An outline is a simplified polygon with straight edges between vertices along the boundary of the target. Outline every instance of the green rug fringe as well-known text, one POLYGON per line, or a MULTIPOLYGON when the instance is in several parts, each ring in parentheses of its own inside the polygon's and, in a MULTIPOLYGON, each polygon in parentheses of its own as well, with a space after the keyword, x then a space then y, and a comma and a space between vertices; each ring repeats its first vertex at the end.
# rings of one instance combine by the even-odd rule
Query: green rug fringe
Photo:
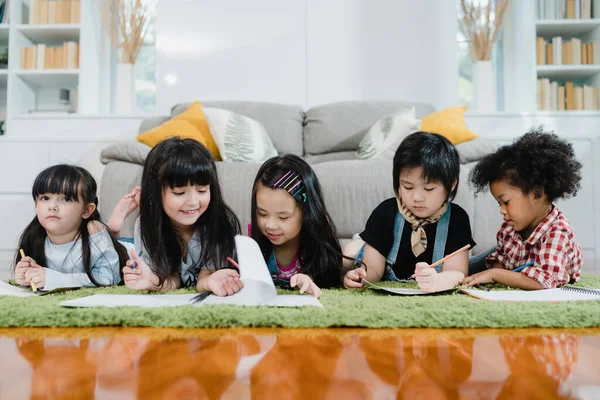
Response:
MULTIPOLYGON (((506 303, 478 300, 457 292, 427 296, 394 296, 368 290, 353 290, 335 289, 323 290, 321 301, 324 308, 307 307, 299 308, 220 306, 153 308, 124 307, 114 308, 64 308, 57 305, 62 301, 97 294, 128 294, 141 293, 122 287, 89 288, 37 297, 22 298, 0 295, 0 327, 84 327, 107 326, 184 327, 281 327, 296 328, 355 327, 388 328, 577 328, 600 327, 600 301, 588 301, 557 303, 506 303)), ((600 275, 584 275, 577 287, 600 288, 600 275)), ((383 283, 391 287, 416 287, 409 284, 383 283)), ((189 293, 189 290, 176 290, 168 293, 189 293)), ((283 294, 293 293, 285 290, 277 290, 283 294)), ((498 285, 493 289, 507 289, 498 285)))

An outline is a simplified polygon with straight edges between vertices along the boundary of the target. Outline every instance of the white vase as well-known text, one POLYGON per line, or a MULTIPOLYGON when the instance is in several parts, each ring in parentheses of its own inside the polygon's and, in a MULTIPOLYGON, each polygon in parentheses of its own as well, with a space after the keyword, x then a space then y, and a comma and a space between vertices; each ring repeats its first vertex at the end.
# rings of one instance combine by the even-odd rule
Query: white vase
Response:
POLYGON ((129 63, 118 63, 117 65, 115 102, 114 105, 114 112, 118 114, 132 114, 134 109, 134 65, 129 63))
POLYGON ((492 112, 496 111, 496 105, 495 84, 492 61, 475 61, 473 69, 473 96, 472 103, 470 108, 475 111, 484 112, 492 112))

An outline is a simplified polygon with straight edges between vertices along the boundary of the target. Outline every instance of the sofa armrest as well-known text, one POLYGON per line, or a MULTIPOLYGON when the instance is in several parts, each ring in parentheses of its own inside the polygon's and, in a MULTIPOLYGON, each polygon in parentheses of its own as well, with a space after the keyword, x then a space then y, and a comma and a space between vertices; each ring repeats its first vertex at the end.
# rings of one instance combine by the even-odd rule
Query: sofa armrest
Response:
POLYGON ((147 156, 151 149, 152 148, 137 141, 128 141, 126 142, 114 144, 107 147, 102 151, 100 158, 101 162, 106 165, 107 164, 114 161, 120 161, 143 165, 147 156))

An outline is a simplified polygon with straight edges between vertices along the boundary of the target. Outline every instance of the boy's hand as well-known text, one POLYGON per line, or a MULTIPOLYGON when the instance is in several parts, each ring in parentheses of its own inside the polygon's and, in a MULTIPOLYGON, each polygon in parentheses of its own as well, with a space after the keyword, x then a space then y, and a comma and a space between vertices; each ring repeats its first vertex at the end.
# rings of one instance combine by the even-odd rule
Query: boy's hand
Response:
POLYGON ((434 292, 438 290, 437 286, 439 275, 435 269, 436 268, 431 268, 429 264, 425 262, 420 262, 415 265, 415 272, 414 276, 421 290, 427 292, 434 292))
POLYGON ((137 253, 133 248, 130 252, 132 259, 128 260, 125 267, 123 269, 124 282, 125 286, 131 289, 144 290, 157 290, 157 287, 159 279, 141 257, 137 253))
POLYGON ((206 282, 206 287, 217 296, 226 296, 231 295, 239 291, 244 286, 237 271, 227 268, 225 269, 217 270, 210 275, 206 282))
POLYGON ((362 288, 363 286, 362 280, 367 274, 365 270, 361 268, 357 268, 347 272, 344 277, 343 283, 345 288, 349 289, 352 288, 362 288))
POLYGON ((311 294, 317 298, 320 298, 321 293, 320 289, 312 280, 308 275, 299 273, 292 276, 290 280, 290 286, 293 288, 299 285, 300 289, 300 294, 305 293, 311 294))
POLYGON ((37 288, 43 288, 45 285, 45 276, 46 268, 42 267, 38 265, 32 260, 33 262, 30 267, 26 269, 25 275, 25 279, 28 287, 31 283, 33 281, 37 288))

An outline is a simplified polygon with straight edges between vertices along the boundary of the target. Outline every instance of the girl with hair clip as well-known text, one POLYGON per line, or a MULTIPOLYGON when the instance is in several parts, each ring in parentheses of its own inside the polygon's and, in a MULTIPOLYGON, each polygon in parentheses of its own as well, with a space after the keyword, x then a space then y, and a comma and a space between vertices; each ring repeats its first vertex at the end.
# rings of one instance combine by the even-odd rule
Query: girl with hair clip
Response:
POLYGON ((97 208, 98 200, 96 195, 97 185, 91 174, 85 168, 63 164, 50 167, 41 172, 34 181, 32 192, 37 214, 21 235, 19 247, 27 256, 17 253, 15 260, 15 281, 21 285, 42 288, 47 291, 62 287, 103 286, 121 284, 120 266, 124 264, 128 258, 126 249, 112 235, 101 221, 97 208))
POLYGON ((496 152, 483 158, 470 173, 470 180, 478 193, 489 187, 499 205, 504 221, 497 234, 497 248, 486 258, 487 270, 465 278, 464 283, 470 285, 496 282, 522 289, 538 289, 555 288, 579 280, 583 261, 581 248, 575 237, 575 233, 565 216, 554 204, 556 200, 576 195, 580 187, 582 164, 576 160, 573 146, 553 133, 547 133, 539 129, 527 133, 510 144, 502 147, 496 152))
POLYGON ((459 179, 459 157, 456 149, 444 136, 423 132, 416 132, 406 137, 398 147, 393 160, 393 184, 396 197, 383 201, 372 213, 360 238, 352 241, 344 249, 344 254, 364 263, 369 269, 357 268, 359 264, 344 260, 345 268, 349 269, 344 278, 344 287, 349 288, 363 288, 363 277, 371 282, 405 279, 414 276, 421 290, 433 292, 452 288, 462 281, 468 270, 468 251, 461 252, 434 268, 429 268, 430 264, 467 245, 474 246, 468 214, 459 206, 450 201, 456 196, 459 179))
MULTIPOLYGON (((135 223, 134 236, 135 249, 131 253, 132 258, 123 269, 125 285, 130 288, 155 291, 194 286, 200 292, 210 291, 219 296, 230 295, 240 290, 242 285, 238 272, 230 269, 227 263, 227 256, 233 256, 235 247, 234 236, 240 232, 240 225, 236 216, 223 200, 215 163, 209 151, 196 140, 173 137, 159 143, 148 154, 143 168, 141 190, 139 194, 139 216, 135 223)), ((115 221, 133 210, 131 203, 137 198, 137 188, 130 195, 126 195, 114 211, 111 220, 117 226, 122 226, 122 221, 115 221)))
POLYGON ((300 288, 301 293, 306 292, 320 298, 320 287, 325 288, 331 287, 339 283, 342 254, 334 224, 326 209, 322 192, 317 176, 310 166, 300 157, 289 154, 271 158, 261 166, 253 183, 250 235, 259 245, 275 284, 300 288))

